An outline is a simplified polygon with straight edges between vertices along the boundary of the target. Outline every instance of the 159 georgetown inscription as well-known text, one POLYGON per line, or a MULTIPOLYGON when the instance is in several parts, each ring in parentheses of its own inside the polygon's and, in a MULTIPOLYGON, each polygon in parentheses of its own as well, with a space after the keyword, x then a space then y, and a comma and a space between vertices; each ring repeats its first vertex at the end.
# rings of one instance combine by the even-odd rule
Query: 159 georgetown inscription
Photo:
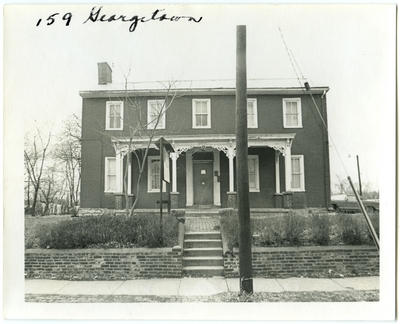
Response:
MULTIPOLYGON (((84 24, 89 21, 94 22, 108 22, 108 23, 117 21, 126 22, 130 22, 129 28, 129 32, 134 32, 136 29, 139 23, 144 23, 152 21, 165 21, 176 22, 185 20, 191 22, 199 23, 204 17, 200 17, 196 18, 191 16, 185 16, 173 15, 169 16, 165 13, 161 13, 166 9, 157 9, 149 17, 136 15, 129 16, 131 15, 114 14, 108 15, 102 13, 103 6, 99 7, 100 8, 93 7, 87 19, 82 23, 84 24)), ((56 13, 50 14, 46 20, 47 24, 45 25, 49 26, 56 22, 56 19, 60 17, 60 13, 56 13)), ((72 20, 73 14, 69 12, 62 16, 62 20, 66 21, 66 26, 69 26, 72 20)), ((42 19, 38 19, 36 26, 40 26, 42 19)))

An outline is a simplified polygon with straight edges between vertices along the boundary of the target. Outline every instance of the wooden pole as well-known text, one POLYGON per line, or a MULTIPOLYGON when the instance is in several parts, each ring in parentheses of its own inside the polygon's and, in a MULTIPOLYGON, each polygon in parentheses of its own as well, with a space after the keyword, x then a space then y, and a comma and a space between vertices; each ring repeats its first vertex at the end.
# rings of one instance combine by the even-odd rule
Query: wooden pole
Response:
POLYGON ((160 177, 160 224, 161 242, 162 245, 163 241, 163 209, 162 211, 163 205, 163 191, 162 193, 163 188, 164 170, 164 162, 163 158, 164 144, 164 139, 162 136, 160 139, 160 173, 159 171, 160 177))
POLYGON ((357 162, 358 176, 359 182, 360 196, 362 196, 362 187, 361 180, 360 171, 359 162, 359 158, 357 154, 356 159, 357 157, 357 162))
POLYGON ((236 74, 236 158, 237 180, 237 196, 239 224, 239 261, 240 283, 240 294, 244 293, 249 294, 253 294, 252 260, 251 241, 250 218, 249 191, 248 164, 247 116, 247 86, 246 63, 246 26, 237 26, 237 51, 236 74))
POLYGON ((362 201, 355 188, 353 184, 350 176, 348 176, 348 180, 354 193, 358 203, 366 221, 371 235, 378 251, 380 250, 380 242, 377 234, 374 228, 366 210, 364 205, 363 205, 362 201))

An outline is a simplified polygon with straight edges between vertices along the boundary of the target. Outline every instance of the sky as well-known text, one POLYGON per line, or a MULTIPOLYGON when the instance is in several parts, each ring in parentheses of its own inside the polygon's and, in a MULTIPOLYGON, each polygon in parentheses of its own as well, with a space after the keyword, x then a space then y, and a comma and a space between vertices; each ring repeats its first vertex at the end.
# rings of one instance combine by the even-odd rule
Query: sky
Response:
POLYGON ((93 5, 59 5, 11 6, 5 7, 4 42, 4 79, 5 119, 10 112, 11 125, 22 125, 18 117, 24 116, 24 132, 32 131, 37 126, 44 130, 52 126, 56 131, 67 117, 73 113, 80 115, 82 101, 78 91, 97 89, 97 62, 107 62, 112 66, 114 83, 109 89, 122 86, 124 76, 130 71, 128 79, 131 87, 146 87, 160 81, 178 80, 203 81, 201 85, 234 87, 236 68, 236 25, 247 25, 247 68, 248 86, 299 86, 306 78, 311 86, 328 86, 330 90, 327 94, 331 176, 332 182, 349 175, 358 183, 356 157, 359 156, 362 183, 371 183, 373 189, 378 189, 384 162, 391 169, 395 162, 385 153, 394 149, 395 93, 395 6, 359 5, 210 5, 171 6, 166 4, 121 6, 104 6, 100 12, 110 18, 111 14, 131 16, 136 15, 150 17, 156 9, 160 10, 159 15, 203 17, 199 24, 182 17, 178 22, 152 21, 138 24, 134 32, 129 31, 130 23, 118 21, 111 22, 87 21, 93 5), (56 13, 54 24, 47 26, 46 18, 56 13), (63 16, 69 11, 71 15, 70 23, 66 26, 68 16, 63 16))

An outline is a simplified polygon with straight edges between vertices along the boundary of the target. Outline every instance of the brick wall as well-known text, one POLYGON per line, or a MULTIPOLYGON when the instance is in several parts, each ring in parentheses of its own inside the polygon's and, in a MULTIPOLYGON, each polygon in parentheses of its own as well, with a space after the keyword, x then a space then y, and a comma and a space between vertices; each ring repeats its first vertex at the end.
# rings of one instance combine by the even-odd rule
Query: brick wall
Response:
MULTIPOLYGON (((327 277, 332 276, 337 277, 341 275, 350 276, 375 275, 379 274, 379 254, 374 247, 362 246, 340 247, 310 247, 288 248, 253 248, 252 252, 253 266, 253 277, 272 277, 270 278, 285 277, 303 276, 312 277, 327 277)), ((229 254, 224 256, 225 277, 239 277, 239 251, 234 249, 234 256, 229 254)))
POLYGON ((106 249, 58 250, 26 250, 25 255, 25 273, 28 278, 42 278, 86 280, 97 279, 97 280, 114 279, 125 279, 158 277, 173 278, 181 277, 182 265, 181 256, 170 248, 164 248, 150 249, 140 248, 138 249, 106 249))

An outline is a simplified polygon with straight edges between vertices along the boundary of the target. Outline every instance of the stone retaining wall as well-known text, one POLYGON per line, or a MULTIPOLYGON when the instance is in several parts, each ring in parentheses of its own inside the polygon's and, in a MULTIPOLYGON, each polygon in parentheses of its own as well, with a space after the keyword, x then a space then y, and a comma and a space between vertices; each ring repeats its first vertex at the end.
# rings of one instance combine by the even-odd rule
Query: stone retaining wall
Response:
MULTIPOLYGON (((379 275, 379 254, 374 246, 344 246, 316 247, 283 248, 260 248, 256 247, 252 249, 253 269, 253 277, 272 277, 270 278, 303 276, 308 277, 338 277, 342 275, 348 276, 379 275)), ((224 259, 225 277, 239 277, 239 251, 235 248, 233 257, 231 254, 225 254, 224 259)))
POLYGON ((25 255, 25 272, 27 278, 43 278, 85 280, 94 280, 147 278, 155 277, 160 278, 181 278, 182 264, 180 253, 172 252, 172 248, 158 248, 152 249, 138 248, 136 249, 91 249, 69 250, 44 250, 38 249, 26 250, 25 255))

